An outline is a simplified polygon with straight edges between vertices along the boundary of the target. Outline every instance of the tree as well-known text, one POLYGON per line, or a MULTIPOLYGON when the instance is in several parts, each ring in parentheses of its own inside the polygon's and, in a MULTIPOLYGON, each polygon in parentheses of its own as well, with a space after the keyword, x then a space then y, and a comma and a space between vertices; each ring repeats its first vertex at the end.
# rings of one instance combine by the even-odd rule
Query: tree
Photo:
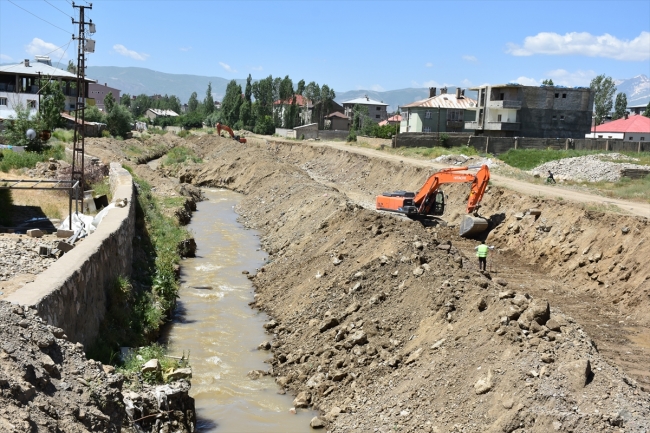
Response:
POLYGON ((225 95, 223 99, 221 108, 222 118, 225 124, 232 127, 236 123, 237 123, 240 117, 240 109, 242 105, 241 87, 235 80, 231 80, 227 86, 225 95))
POLYGON ((626 109, 627 107, 627 98, 625 93, 618 93, 616 96, 613 120, 619 119, 624 117, 627 113, 626 109))
POLYGON ((116 104, 115 98, 114 98, 113 94, 109 92, 105 97, 103 102, 107 113, 111 111, 112 109, 116 104))
POLYGON ((274 100, 273 85, 273 78, 270 74, 267 78, 255 82, 252 86, 252 92, 256 102, 255 107, 255 111, 256 123, 258 119, 263 119, 265 115, 273 118, 273 104, 274 100))
POLYGON ((42 123, 37 116, 31 116, 31 110, 20 103, 13 106, 17 116, 9 116, 9 122, 3 122, 7 125, 2 133, 6 143, 15 146, 27 146, 27 150, 32 151, 38 151, 42 150, 42 143, 37 133, 35 140, 29 140, 26 136, 26 131, 30 129, 37 131, 42 130, 42 123))
POLYGON ((114 138, 118 136, 123 137, 132 130, 133 117, 126 107, 115 103, 106 116, 107 129, 114 138))
POLYGON ((252 112, 252 76, 249 74, 247 78, 244 95, 244 100, 240 110, 240 114, 239 119, 242 125, 243 129, 252 131, 254 127, 252 112))
POLYGON ((196 92, 193 92, 190 97, 188 103, 188 112, 191 113, 197 111, 199 103, 198 102, 197 96, 198 96, 196 92))
POLYGON ((126 107, 130 107, 131 105, 131 95, 127 93, 124 93, 120 98, 120 104, 126 107))
POLYGON ((593 79, 591 82, 590 87, 594 95, 594 101, 596 125, 600 125, 603 121, 609 112, 611 112, 613 104, 612 98, 616 90, 616 87, 612 78, 601 74, 593 79))
POLYGON ((75 64, 74 64, 72 60, 69 60, 67 67, 67 71, 76 75, 77 73, 77 68, 75 64))
POLYGON ((85 109, 85 120, 89 122, 93 122, 106 123, 106 118, 105 120, 106 115, 99 110, 97 106, 91 106, 85 109))
POLYGON ((650 102, 648 102, 648 103, 645 110, 643 114, 643 116, 650 118, 650 102))
POLYGON ((44 124, 45 129, 52 130, 62 125, 61 113, 65 108, 65 96, 61 88, 61 84, 57 81, 42 79, 39 84, 39 91, 41 96, 40 109, 39 114, 44 124))
POLYGON ((133 116, 137 118, 141 116, 150 108, 152 108, 152 101, 150 97, 144 94, 140 94, 132 101, 131 106, 131 112, 133 116))
POLYGON ((204 114, 208 115, 214 112, 214 100, 212 94, 211 82, 209 82, 208 87, 206 92, 206 96, 203 102, 204 112, 204 114))
POLYGON ((554 84, 552 79, 546 79, 542 81, 542 85, 544 85, 553 86, 554 84))

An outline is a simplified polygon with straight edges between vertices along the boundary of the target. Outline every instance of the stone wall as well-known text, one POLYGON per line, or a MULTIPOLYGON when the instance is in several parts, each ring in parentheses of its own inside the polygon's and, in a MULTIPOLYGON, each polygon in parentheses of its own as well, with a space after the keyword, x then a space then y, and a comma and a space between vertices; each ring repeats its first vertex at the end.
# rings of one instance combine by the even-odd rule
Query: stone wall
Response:
POLYGON ((35 280, 7 297, 7 301, 17 304, 36 308, 39 314, 48 324, 62 328, 71 340, 87 345, 94 340, 106 311, 106 292, 120 275, 130 276, 133 251, 132 244, 135 227, 135 213, 133 184, 131 175, 117 163, 111 163, 110 172, 110 183, 114 200, 127 198, 128 202, 124 208, 112 208, 104 218, 95 232, 76 245, 74 249, 62 256, 57 262, 37 276, 35 280))

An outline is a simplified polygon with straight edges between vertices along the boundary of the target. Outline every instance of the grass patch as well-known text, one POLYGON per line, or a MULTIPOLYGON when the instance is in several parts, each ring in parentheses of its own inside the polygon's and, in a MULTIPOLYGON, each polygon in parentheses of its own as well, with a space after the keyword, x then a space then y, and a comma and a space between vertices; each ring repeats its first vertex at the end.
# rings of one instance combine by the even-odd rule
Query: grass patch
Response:
POLYGON ((64 158, 65 152, 64 146, 60 144, 56 144, 47 148, 41 152, 31 152, 27 151, 23 152, 16 152, 8 150, 4 150, 0 151, 0 171, 7 173, 12 169, 31 168, 35 167, 37 163, 48 161, 50 157, 58 160, 64 158))
POLYGON ((95 192, 95 198, 102 195, 106 195, 110 204, 112 200, 112 195, 109 181, 109 177, 105 177, 105 178, 98 182, 91 184, 90 189, 95 192))
POLYGON ((195 163, 199 163, 203 161, 200 157, 196 156, 193 150, 183 146, 179 146, 170 150, 164 158, 162 164, 168 166, 176 164, 180 164, 189 160, 195 163))
POLYGON ((584 210, 589 211, 600 212, 605 213, 609 212, 610 213, 625 213, 621 208, 616 205, 612 204, 588 203, 587 203, 582 206, 584 210))
POLYGON ((458 155, 462 154, 467 156, 480 155, 473 147, 465 146, 461 146, 459 147, 453 147, 449 148, 443 147, 402 147, 394 148, 386 147, 384 150, 391 154, 409 157, 426 159, 430 159, 445 155, 458 155))
POLYGON ((117 363, 116 355, 120 346, 137 347, 146 345, 157 339, 160 328, 175 306, 179 286, 176 269, 180 261, 178 246, 181 241, 190 237, 189 232, 177 224, 174 218, 165 216, 163 212, 169 198, 162 199, 153 195, 150 184, 135 175, 130 167, 123 165, 133 176, 137 191, 136 204, 136 231, 133 241, 134 255, 132 281, 120 277, 108 292, 107 311, 96 340, 88 349, 88 357, 107 363, 117 363))
POLYGON ((180 360, 172 358, 166 356, 166 348, 158 343, 153 345, 136 349, 127 356, 123 365, 117 369, 117 372, 122 373, 131 384, 138 384, 142 381, 153 385, 165 383, 166 381, 163 373, 168 372, 174 369, 189 366, 189 352, 186 359, 184 354, 180 360), (156 372, 151 372, 141 373, 142 366, 151 359, 157 359, 161 366, 161 370, 156 372))
POLYGON ((74 131, 70 130, 62 129, 56 129, 52 134, 53 137, 62 142, 72 142, 74 137, 74 131))
MULTIPOLYGON (((499 159, 511 166, 524 170, 530 170, 546 162, 568 158, 597 154, 602 154, 607 152, 601 151, 573 150, 549 150, 527 149, 511 149, 506 152, 499 155, 499 159)), ((634 162, 640 164, 650 164, 650 152, 643 152, 639 153, 633 152, 617 152, 632 158, 640 159, 634 162)), ((612 160, 616 162, 632 162, 621 160, 612 160)), ((602 159, 607 161, 607 158, 602 159)))
POLYGON ((597 189, 600 193, 612 198, 617 198, 635 201, 641 201, 650 203, 650 175, 644 178, 638 179, 632 179, 624 177, 618 182, 602 182, 594 183, 593 187, 597 189))

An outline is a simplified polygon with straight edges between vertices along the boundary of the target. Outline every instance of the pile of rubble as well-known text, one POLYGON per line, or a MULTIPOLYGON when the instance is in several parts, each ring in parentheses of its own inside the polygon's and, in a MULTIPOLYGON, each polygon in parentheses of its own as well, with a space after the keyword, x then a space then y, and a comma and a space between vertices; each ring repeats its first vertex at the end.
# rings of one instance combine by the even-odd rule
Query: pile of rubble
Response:
POLYGON ((44 324, 35 311, 0 301, 0 399, 0 431, 8 433, 32 431, 55 432, 174 432, 187 433, 195 430, 194 401, 188 394, 190 385, 186 380, 180 380, 169 385, 155 386, 141 385, 138 391, 122 391, 125 376, 115 372, 114 368, 86 358, 81 344, 69 342, 63 330, 44 324))
POLYGON ((499 163, 499 161, 491 158, 485 158, 477 155, 467 156, 463 154, 451 155, 442 155, 432 160, 434 162, 452 166, 480 165, 487 165, 491 167, 499 163))
POLYGON ((51 249, 55 249, 60 240, 55 236, 49 235, 39 239, 30 237, 24 235, 4 234, 0 233, 0 281, 7 281, 17 275, 24 274, 30 274, 35 275, 41 273, 55 262, 56 258, 52 256, 40 255, 39 253, 42 246, 51 249))
POLYGON ((650 166, 631 163, 635 159, 617 153, 605 154, 590 155, 565 159, 550 161, 539 166, 529 172, 537 177, 546 177, 548 170, 552 172, 556 180, 564 180, 594 182, 615 182, 621 179, 621 174, 622 170, 627 169, 646 170, 650 175, 650 166))

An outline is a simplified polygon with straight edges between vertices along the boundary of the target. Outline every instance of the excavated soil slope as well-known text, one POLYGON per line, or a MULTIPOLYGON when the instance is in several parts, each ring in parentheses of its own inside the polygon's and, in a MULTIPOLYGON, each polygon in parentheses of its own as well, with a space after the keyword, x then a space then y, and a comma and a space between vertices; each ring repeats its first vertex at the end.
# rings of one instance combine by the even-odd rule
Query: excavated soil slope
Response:
MULTIPOLYGON (((181 182, 231 188, 248 195, 239 210, 246 224, 264 232, 263 243, 271 259, 253 278, 257 288, 255 306, 268 311, 275 320, 265 325, 273 335, 272 373, 280 384, 297 393, 296 406, 311 404, 322 410, 331 431, 483 431, 529 432, 606 430, 623 426, 627 432, 649 430, 648 394, 630 375, 646 379, 647 366, 628 372, 614 365, 618 346, 640 351, 625 355, 648 359, 642 344, 625 338, 647 321, 641 314, 648 305, 647 270, 642 268, 638 258, 648 254, 646 219, 598 213, 565 203, 528 197, 491 187, 484 200, 483 214, 499 226, 488 235, 488 243, 497 245, 490 275, 475 272, 473 250, 476 242, 458 238, 456 227, 421 223, 367 209, 376 193, 392 189, 416 189, 428 175, 424 169, 320 147, 284 145, 272 149, 252 139, 245 146, 217 137, 195 138, 191 144, 204 158, 205 164, 187 167, 178 174, 181 182), (517 218, 515 214, 532 207, 542 209, 542 216, 517 218), (598 351, 610 335, 615 340, 606 354, 598 351)), ((468 190, 461 185, 447 190, 450 197, 446 221, 455 222, 462 213, 468 190)))

